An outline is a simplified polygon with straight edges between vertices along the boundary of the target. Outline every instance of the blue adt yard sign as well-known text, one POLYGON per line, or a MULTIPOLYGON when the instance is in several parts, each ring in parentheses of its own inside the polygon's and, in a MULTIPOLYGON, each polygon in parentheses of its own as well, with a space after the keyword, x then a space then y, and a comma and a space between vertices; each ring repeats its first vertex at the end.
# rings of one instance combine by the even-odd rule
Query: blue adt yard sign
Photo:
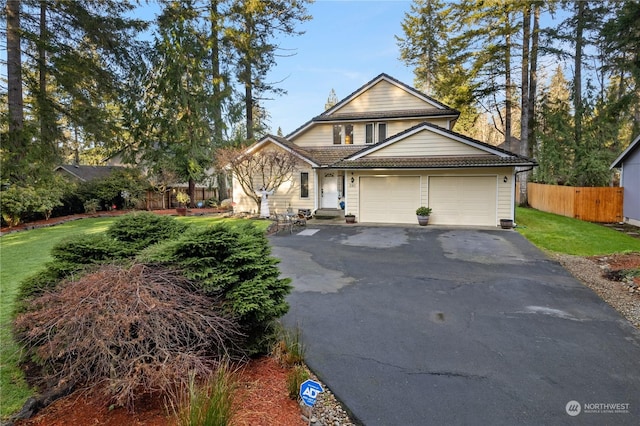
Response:
POLYGON ((313 407, 316 402, 316 399, 319 393, 323 392, 323 388, 319 383, 312 380, 307 380, 301 384, 300 389, 300 395, 304 403, 309 407, 313 407))

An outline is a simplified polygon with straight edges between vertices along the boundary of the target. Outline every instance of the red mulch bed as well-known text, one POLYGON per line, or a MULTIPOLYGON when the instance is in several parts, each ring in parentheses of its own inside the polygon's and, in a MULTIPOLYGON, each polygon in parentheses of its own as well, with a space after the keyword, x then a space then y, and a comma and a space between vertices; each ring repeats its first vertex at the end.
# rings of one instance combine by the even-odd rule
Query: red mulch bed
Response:
MULTIPOLYGON (((286 386, 287 370, 271 357, 264 357, 250 362, 240 371, 240 384, 236 399, 236 412, 231 423, 236 426, 260 425, 265 426, 301 426, 306 424, 301 417, 301 412, 297 402, 288 398, 286 386)), ((176 420, 161 398, 141 400, 136 406, 136 410, 132 413, 123 408, 110 409, 106 403, 81 393, 75 393, 54 402, 30 419, 16 422, 16 426, 67 426, 71 425, 134 426, 176 426, 176 420)))

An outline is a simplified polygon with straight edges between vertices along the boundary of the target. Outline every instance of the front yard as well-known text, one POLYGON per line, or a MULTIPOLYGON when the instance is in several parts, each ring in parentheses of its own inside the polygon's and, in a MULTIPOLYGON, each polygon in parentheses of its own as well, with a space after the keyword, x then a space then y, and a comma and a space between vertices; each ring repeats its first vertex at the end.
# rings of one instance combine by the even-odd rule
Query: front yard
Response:
MULTIPOLYGON (((592 289, 636 326, 640 329, 640 291, 637 286, 640 282, 640 239, 604 226, 528 209, 518 208, 516 214, 517 231, 553 258, 557 260, 577 278, 592 289), (604 275, 608 270, 617 271, 621 269, 624 273, 604 275), (627 281, 616 281, 611 278, 621 276, 627 281)), ((0 337, 2 344, 0 351, 0 395, 1 405, 0 418, 6 418, 19 409, 32 392, 25 384, 17 364, 20 355, 18 346, 13 343, 10 329, 11 315, 19 283, 25 278, 42 268, 50 258, 50 250, 56 244, 73 235, 104 232, 115 218, 94 218, 75 221, 51 227, 37 229, 5 235, 0 238, 0 337)), ((210 225, 222 220, 216 217, 202 216, 180 218, 196 225, 210 225)), ((256 226, 266 230, 270 221, 256 221, 256 226)))
MULTIPOLYGON (((5 418, 21 408, 22 404, 32 393, 24 381, 22 372, 17 365, 20 355, 20 348, 13 342, 10 326, 14 305, 20 282, 42 268, 51 258, 50 252, 52 247, 70 237, 81 234, 92 234, 104 232, 116 218, 112 217, 104 217, 70 221, 59 225, 8 234, 0 237, 0 340, 2 344, 0 350, 0 399, 2 403, 0 407, 0 418, 5 418)), ((213 216, 192 216, 178 219, 199 226, 212 225, 221 221, 237 221, 213 216)), ((265 231, 270 222, 268 221, 255 221, 256 226, 265 231)))

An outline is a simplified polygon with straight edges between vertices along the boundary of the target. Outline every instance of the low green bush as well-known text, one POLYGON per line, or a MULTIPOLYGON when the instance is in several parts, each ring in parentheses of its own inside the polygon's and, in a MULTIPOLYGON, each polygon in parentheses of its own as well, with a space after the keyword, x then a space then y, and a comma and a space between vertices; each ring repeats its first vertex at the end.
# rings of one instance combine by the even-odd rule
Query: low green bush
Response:
POLYGON ((247 336, 246 349, 250 355, 268 352, 275 338, 274 320, 285 314, 289 310, 286 298, 290 291, 290 278, 279 278, 280 272, 277 266, 279 260, 271 256, 270 247, 264 233, 249 224, 235 227, 220 224, 207 228, 191 229, 178 240, 152 247, 139 257, 139 261, 164 263, 178 269, 189 279, 198 285, 208 295, 220 295, 226 307, 238 317, 242 330, 247 336))
POLYGON ((119 242, 126 243, 131 249, 140 250, 161 241, 178 237, 186 231, 188 225, 178 221, 171 217, 158 215, 148 212, 138 212, 125 215, 114 222, 109 228, 107 232, 108 235, 119 242))
POLYGON ((2 212, 2 218, 5 223, 10 226, 15 226, 26 220, 31 220, 43 218, 49 220, 55 208, 63 205, 62 198, 69 184, 61 178, 55 176, 43 183, 35 184, 12 184, 6 189, 0 192, 0 209, 2 212))

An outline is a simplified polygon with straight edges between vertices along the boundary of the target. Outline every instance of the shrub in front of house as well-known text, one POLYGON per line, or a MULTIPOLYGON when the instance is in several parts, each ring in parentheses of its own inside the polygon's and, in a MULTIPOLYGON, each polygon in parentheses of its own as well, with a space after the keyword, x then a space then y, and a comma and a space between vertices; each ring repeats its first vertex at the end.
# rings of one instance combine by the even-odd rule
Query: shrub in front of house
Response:
POLYGON ((169 397, 188 386, 189 372, 198 377, 207 377, 234 349, 240 336, 235 319, 224 309, 219 299, 194 291, 193 284, 178 272, 162 266, 135 264, 129 266, 105 265, 75 281, 65 281, 53 292, 47 292, 32 300, 29 309, 17 317, 14 323, 15 336, 23 345, 25 356, 38 362, 41 367, 40 378, 53 389, 68 392, 77 387, 104 397, 106 404, 132 408, 141 396, 156 393, 169 397))
POLYGON ((253 355, 267 352, 273 343, 272 336, 276 320, 289 310, 286 297, 290 290, 290 279, 282 279, 264 233, 249 224, 242 226, 221 224, 207 228, 186 228, 171 218, 156 219, 146 215, 121 217, 105 233, 78 237, 57 246, 52 251, 53 259, 45 269, 21 283, 14 334, 24 346, 25 356, 37 361, 42 369, 41 373, 53 386, 74 383, 94 389, 106 389, 115 404, 131 406, 138 395, 153 391, 168 392, 172 386, 184 386, 183 380, 192 369, 205 376, 220 357, 253 355))
POLYGON ((111 237, 119 242, 127 244, 131 249, 140 250, 158 242, 170 239, 174 239, 183 234, 189 226, 168 216, 163 216, 147 212, 139 212, 125 215, 114 222, 107 231, 107 235, 111 237))
POLYGON ((141 255, 139 260, 147 262, 159 262, 181 270, 184 275, 198 285, 208 295, 221 295, 227 309, 238 318, 242 331, 246 336, 245 350, 251 355, 267 352, 272 344, 275 325, 274 321, 288 311, 288 305, 285 299, 291 290, 290 279, 280 278, 280 272, 277 266, 279 260, 271 256, 269 244, 265 234, 249 224, 235 227, 222 224, 203 229, 192 229, 178 240, 152 247, 141 255))

